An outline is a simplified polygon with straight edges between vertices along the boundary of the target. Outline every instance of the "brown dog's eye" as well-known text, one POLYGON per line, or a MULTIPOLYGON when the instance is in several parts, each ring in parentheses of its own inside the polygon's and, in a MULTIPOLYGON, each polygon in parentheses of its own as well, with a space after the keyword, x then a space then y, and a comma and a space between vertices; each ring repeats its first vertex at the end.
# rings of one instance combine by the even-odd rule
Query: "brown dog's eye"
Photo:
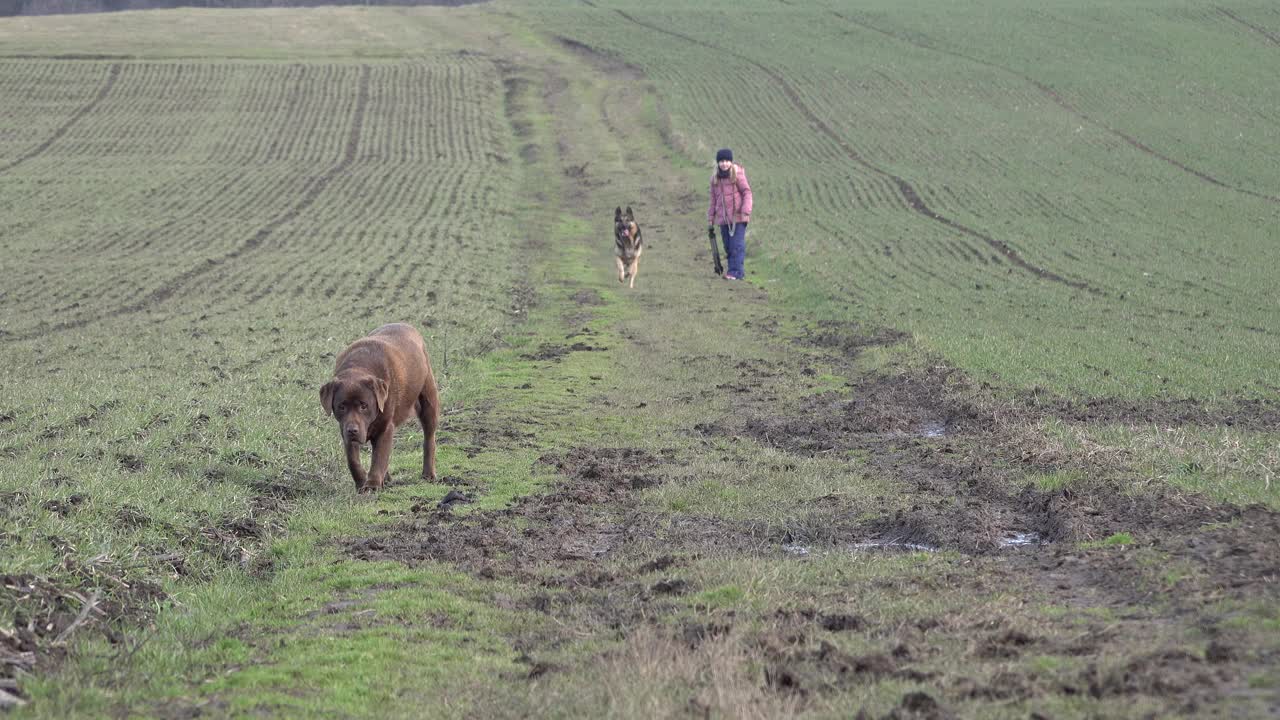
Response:
POLYGON ((360 403, 360 408, 362 411, 367 410, 367 404, 363 402, 360 403))

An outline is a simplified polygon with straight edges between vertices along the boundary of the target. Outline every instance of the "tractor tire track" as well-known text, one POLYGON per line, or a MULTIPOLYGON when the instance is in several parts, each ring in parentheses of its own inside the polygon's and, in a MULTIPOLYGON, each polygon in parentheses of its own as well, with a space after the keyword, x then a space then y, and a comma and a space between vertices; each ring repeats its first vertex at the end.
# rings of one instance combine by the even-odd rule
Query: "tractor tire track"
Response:
POLYGON ((29 160, 39 156, 47 150, 83 118, 91 112, 110 94, 120 75, 123 67, 121 63, 115 63, 110 66, 107 78, 92 100, 87 103, 74 113, 69 119, 46 139, 34 148, 24 154, 4 165, 0 166, 0 173, 8 172, 29 160))
POLYGON ((1264 28, 1246 21, 1225 8, 1217 7, 1216 9, 1220 14, 1237 23, 1263 36, 1272 44, 1280 46, 1280 36, 1271 32, 1264 28))
POLYGON ((1230 184, 1205 172, 1192 167, 1176 159, 1163 154, 1139 140, 1089 115, 1069 102, 1051 87, 1026 74, 1005 66, 960 52, 946 49, 883 29, 861 20, 830 10, 833 16, 845 22, 913 46, 960 59, 1004 72, 1020 79, 1036 88, 1060 107, 1084 121, 1102 129, 1140 151, 1179 169, 1203 181, 1223 189, 1274 203, 1280 203, 1280 196, 1271 195, 1230 184))
POLYGON ((208 259, 154 290, 141 300, 100 315, 39 328, 25 333, 9 335, 8 339, 25 340, 43 336, 49 333, 77 329, 101 321, 138 313, 165 302, 191 282, 255 250, 280 227, 295 219, 313 205, 330 183, 350 167, 355 159, 368 102, 371 68, 362 65, 357 99, 351 127, 342 158, 322 175, 310 181, 300 200, 261 228, 243 244, 220 257, 208 259))
MULTIPOLYGON (((981 240, 1001 255, 1011 264, 1041 279, 1058 283, 1095 294, 1104 293, 1084 282, 1070 279, 1030 263, 1005 242, 962 224, 930 208, 910 182, 879 167, 862 157, 845 139, 808 107, 795 89, 779 72, 739 53, 713 45, 677 31, 642 21, 622 10, 614 9, 616 13, 630 22, 657 32, 681 39, 701 47, 710 47, 719 52, 732 55, 758 69, 780 87, 792 105, 817 130, 843 151, 846 157, 871 172, 891 181, 912 211, 957 232, 981 240)), ((581 0, 584 4, 600 10, 591 0, 581 0)))

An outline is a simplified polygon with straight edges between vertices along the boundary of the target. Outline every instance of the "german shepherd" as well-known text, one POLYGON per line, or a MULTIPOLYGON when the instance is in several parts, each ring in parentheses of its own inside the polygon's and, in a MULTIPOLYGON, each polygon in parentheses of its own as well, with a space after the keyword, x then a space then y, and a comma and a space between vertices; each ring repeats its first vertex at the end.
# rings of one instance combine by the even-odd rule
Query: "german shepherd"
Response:
POLYGON ((638 263, 643 249, 641 231, 634 218, 633 210, 629 205, 625 211, 619 206, 615 211, 615 257, 618 273, 618 282, 624 282, 630 278, 630 288, 634 288, 635 279, 638 272, 638 263))

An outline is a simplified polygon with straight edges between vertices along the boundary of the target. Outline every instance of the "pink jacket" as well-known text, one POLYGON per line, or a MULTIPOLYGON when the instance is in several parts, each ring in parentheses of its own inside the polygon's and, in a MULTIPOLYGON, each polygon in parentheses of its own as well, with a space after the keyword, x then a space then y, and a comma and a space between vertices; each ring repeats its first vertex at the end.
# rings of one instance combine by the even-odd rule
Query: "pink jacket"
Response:
POLYGON ((728 178, 720 178, 713 172, 710 183, 710 203, 708 211, 708 225, 724 225, 749 222, 752 211, 752 192, 744 169, 739 164, 732 164, 728 178))

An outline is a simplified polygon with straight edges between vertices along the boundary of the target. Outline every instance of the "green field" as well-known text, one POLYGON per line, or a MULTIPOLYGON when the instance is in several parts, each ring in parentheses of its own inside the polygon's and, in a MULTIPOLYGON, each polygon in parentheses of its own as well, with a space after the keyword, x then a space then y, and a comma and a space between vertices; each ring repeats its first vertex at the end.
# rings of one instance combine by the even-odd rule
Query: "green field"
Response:
POLYGON ((1016 2, 591 2, 501 0, 456 8, 191 9, 0 19, 0 707, 19 717, 1072 717, 1271 717, 1280 711, 1280 555, 1280 322, 1274 287, 1280 207, 1279 11, 1264 3, 1163 0, 1016 2), (400 430, 387 490, 356 497, 318 392, 343 347, 385 322, 413 323, 425 336, 444 403, 438 482, 421 482, 418 426, 400 430), (756 200, 745 284, 713 279, 705 238, 706 183, 715 149, 727 145, 748 170, 756 200), (634 291, 612 276, 611 219, 615 205, 634 206, 648 244, 634 291), (436 507, 451 489, 465 502, 436 507))

